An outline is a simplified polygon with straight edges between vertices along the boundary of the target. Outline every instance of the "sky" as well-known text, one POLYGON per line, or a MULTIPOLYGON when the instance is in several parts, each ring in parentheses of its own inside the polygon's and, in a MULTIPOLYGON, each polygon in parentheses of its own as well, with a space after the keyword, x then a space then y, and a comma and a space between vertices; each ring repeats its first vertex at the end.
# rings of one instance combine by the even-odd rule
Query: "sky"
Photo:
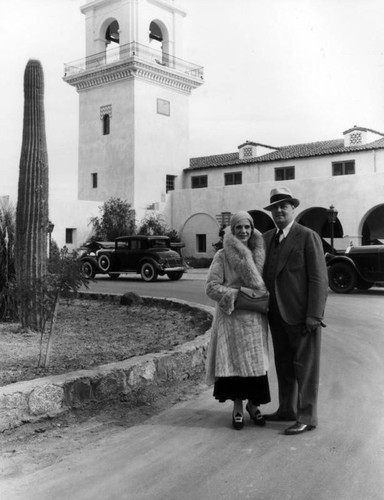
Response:
MULTIPOLYGON (((384 132, 384 0, 208 0, 184 0, 188 14, 184 21, 184 46, 183 59, 204 66, 204 84, 192 92, 190 99, 190 157, 236 152, 238 146, 247 140, 277 146, 341 138, 344 131, 356 125, 384 132)), ((86 0, 0 0, 1 113, 0 154, 0 196, 9 195, 16 201, 23 118, 23 74, 28 60, 32 58, 41 60, 45 77, 45 108, 51 196, 72 196, 77 190, 78 121, 78 95, 75 89, 62 80, 64 63, 85 57, 85 17, 79 10, 86 0)))

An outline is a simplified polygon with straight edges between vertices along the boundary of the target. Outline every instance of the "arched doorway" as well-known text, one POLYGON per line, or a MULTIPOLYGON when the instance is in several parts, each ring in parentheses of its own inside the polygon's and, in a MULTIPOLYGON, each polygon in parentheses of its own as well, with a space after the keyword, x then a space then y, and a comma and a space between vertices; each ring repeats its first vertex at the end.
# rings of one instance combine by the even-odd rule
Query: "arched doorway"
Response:
POLYGON ((304 211, 296 217, 296 222, 297 222, 313 230, 318 233, 322 240, 324 249, 326 251, 331 251, 333 247, 324 239, 331 239, 332 235, 334 238, 343 238, 344 233, 343 228, 338 217, 333 225, 333 235, 332 234, 331 224, 328 219, 328 209, 321 207, 313 207, 304 211))
POLYGON ((247 212, 252 216, 252 217, 256 229, 263 233, 275 227, 273 220, 269 215, 264 212, 257 210, 251 210, 247 212))
POLYGON ((180 232, 181 239, 185 246, 183 253, 184 257, 192 257, 212 258, 216 250, 213 245, 219 238, 219 224, 211 215, 204 213, 195 213, 186 220, 180 232))
POLYGON ((384 242, 384 205, 379 205, 371 210, 363 221, 362 226, 361 235, 362 233, 362 245, 383 244, 384 242))

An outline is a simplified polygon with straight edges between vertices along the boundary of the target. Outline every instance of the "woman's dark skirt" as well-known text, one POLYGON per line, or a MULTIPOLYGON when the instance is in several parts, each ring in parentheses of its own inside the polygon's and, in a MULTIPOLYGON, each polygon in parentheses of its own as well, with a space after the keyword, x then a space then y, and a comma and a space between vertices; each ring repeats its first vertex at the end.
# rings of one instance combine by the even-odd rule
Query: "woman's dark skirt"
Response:
POLYGON ((269 388, 268 375, 256 377, 221 377, 215 382, 213 396, 220 402, 225 402, 226 400, 230 400, 234 401, 235 399, 250 400, 255 405, 267 404, 271 401, 269 388))

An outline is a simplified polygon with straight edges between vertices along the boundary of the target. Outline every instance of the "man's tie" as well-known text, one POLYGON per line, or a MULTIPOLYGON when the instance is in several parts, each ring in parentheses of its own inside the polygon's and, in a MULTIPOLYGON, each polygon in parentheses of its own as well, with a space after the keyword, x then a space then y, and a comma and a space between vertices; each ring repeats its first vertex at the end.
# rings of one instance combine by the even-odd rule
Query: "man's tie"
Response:
POLYGON ((283 233, 284 232, 280 229, 279 229, 275 236, 275 244, 276 248, 278 246, 280 242, 280 238, 282 237, 283 233))

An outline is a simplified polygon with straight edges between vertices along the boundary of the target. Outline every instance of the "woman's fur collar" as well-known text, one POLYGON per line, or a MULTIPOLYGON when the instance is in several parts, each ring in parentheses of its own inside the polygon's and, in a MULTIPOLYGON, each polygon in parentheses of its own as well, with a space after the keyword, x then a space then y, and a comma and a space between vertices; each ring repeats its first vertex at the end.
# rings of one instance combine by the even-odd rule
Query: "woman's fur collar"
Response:
POLYGON ((239 275, 245 286, 253 288, 261 288, 264 284, 261 274, 262 274, 265 258, 264 241, 259 231, 254 230, 247 247, 229 231, 224 235, 223 250, 231 266, 239 275))

